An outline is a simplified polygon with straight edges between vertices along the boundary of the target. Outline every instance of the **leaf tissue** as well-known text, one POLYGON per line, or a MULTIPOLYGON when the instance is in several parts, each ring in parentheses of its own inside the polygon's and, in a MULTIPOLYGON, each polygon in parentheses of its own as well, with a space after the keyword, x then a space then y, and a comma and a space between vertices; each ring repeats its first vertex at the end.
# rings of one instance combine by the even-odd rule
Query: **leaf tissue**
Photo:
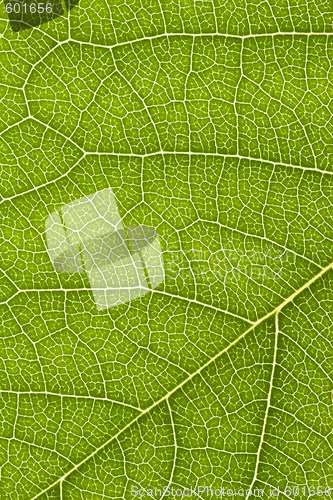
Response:
POLYGON ((0 6, 0 459, 0 500, 86 500, 152 498, 232 498, 327 499, 333 494, 333 58, 333 7, 331 1, 282 0, 82 0, 64 14, 36 27, 13 33, 3 1, 0 6), (105 256, 106 232, 115 252, 115 271, 103 282, 96 260, 88 265, 88 256, 105 256), (98 194, 100 226, 91 223, 82 206, 98 194), (85 258, 89 224, 100 240, 85 258), (103 293, 110 285, 124 288, 110 299, 103 293), (68 219, 74 206, 81 225, 68 219), (104 231, 104 223, 113 225, 117 232, 104 231), (104 213, 117 206, 110 220, 104 213))

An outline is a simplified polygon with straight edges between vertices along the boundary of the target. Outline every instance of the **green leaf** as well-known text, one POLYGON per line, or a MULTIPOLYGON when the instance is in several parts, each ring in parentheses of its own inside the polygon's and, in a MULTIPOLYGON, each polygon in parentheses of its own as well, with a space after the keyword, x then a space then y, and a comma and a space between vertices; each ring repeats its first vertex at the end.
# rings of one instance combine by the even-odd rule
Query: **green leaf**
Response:
POLYGON ((250 497, 246 490, 264 490, 263 498, 270 498, 272 488, 280 488, 280 498, 320 497, 321 489, 333 488, 333 244, 333 106, 333 10, 329 1, 259 1, 137 0, 121 2, 83 0, 67 15, 35 29, 12 33, 3 2, 0 7, 0 187, 0 317, 0 495, 3 500, 136 498, 133 492, 152 490, 152 495, 181 497, 183 489, 201 489, 197 498, 214 498, 204 487, 250 497), (45 223, 49 216, 69 203, 111 187, 124 227, 149 226, 156 229, 163 252, 165 279, 156 289, 128 303, 98 311, 87 274, 56 273, 48 253, 45 223))

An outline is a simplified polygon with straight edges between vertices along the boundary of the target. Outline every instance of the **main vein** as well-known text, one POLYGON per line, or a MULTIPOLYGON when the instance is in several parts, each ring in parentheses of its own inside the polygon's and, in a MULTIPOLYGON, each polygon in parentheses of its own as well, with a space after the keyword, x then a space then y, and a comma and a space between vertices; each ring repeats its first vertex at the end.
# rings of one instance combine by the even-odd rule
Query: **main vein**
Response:
MULTIPOLYGON (((274 315, 276 315, 276 319, 282 309, 303 291, 308 288, 317 280, 327 272, 333 269, 333 263, 331 263, 300 288, 291 295, 282 303, 272 311, 267 314, 258 320, 248 329, 240 335, 224 349, 217 354, 168 393, 148 408, 144 410, 136 417, 116 434, 99 447, 93 452, 55 482, 31 499, 34 500, 60 482, 63 482, 66 478, 114 440, 115 440, 134 423, 140 419, 144 415, 148 413, 154 408, 164 401, 167 401, 172 395, 205 369, 245 336, 248 333, 258 326, 258 325, 274 315)), ((266 420, 270 402, 271 388, 273 383, 274 373, 274 364, 276 360, 276 346, 275 348, 270 387, 267 403, 265 420, 262 433, 261 440, 258 451, 258 457, 252 485, 254 483, 259 460, 259 455, 264 437, 266 420)), ((275 343, 277 347, 276 340, 275 343)))

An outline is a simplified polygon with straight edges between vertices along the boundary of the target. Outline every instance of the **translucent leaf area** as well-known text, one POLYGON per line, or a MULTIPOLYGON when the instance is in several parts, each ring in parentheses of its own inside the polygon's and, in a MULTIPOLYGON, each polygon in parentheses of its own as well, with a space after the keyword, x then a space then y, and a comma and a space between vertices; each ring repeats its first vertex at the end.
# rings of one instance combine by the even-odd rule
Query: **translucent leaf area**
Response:
POLYGON ((80 0, 70 12, 36 28, 12 32, 3 1, 0 6, 0 416, 0 498, 4 500, 70 500, 135 499, 133 491, 152 492, 157 500, 177 497, 164 491, 202 488, 196 498, 211 498, 202 487, 245 492, 242 498, 253 498, 250 491, 262 489, 265 500, 279 487, 279 499, 328 498, 327 488, 333 488, 333 98, 333 5, 331 1, 260 0, 80 0), (111 192, 122 228, 149 228, 158 244, 154 251, 162 272, 146 292, 97 307, 88 270, 58 272, 48 252, 46 221, 83 199, 91 199, 97 192, 111 192))

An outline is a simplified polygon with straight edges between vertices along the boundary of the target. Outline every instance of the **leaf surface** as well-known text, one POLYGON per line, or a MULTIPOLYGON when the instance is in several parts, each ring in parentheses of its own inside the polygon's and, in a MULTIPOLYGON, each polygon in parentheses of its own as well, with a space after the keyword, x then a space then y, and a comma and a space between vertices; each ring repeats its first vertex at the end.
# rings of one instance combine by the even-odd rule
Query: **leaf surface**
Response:
POLYGON ((3 3, 0 7, 0 199, 1 213, 0 246, 1 383, 0 414, 1 498, 12 500, 133 498, 132 489, 161 490, 205 487, 235 491, 261 488, 268 499, 272 488, 280 488, 282 498, 293 498, 286 485, 310 495, 308 488, 333 488, 332 322, 333 314, 333 236, 332 105, 333 11, 330 2, 251 2, 135 0, 128 3, 84 0, 67 15, 35 29, 12 34, 3 3), (86 274, 55 273, 47 251, 45 220, 63 205, 107 188, 113 190, 124 226, 155 226, 162 246, 165 269, 165 282, 138 300, 98 312, 86 274))

